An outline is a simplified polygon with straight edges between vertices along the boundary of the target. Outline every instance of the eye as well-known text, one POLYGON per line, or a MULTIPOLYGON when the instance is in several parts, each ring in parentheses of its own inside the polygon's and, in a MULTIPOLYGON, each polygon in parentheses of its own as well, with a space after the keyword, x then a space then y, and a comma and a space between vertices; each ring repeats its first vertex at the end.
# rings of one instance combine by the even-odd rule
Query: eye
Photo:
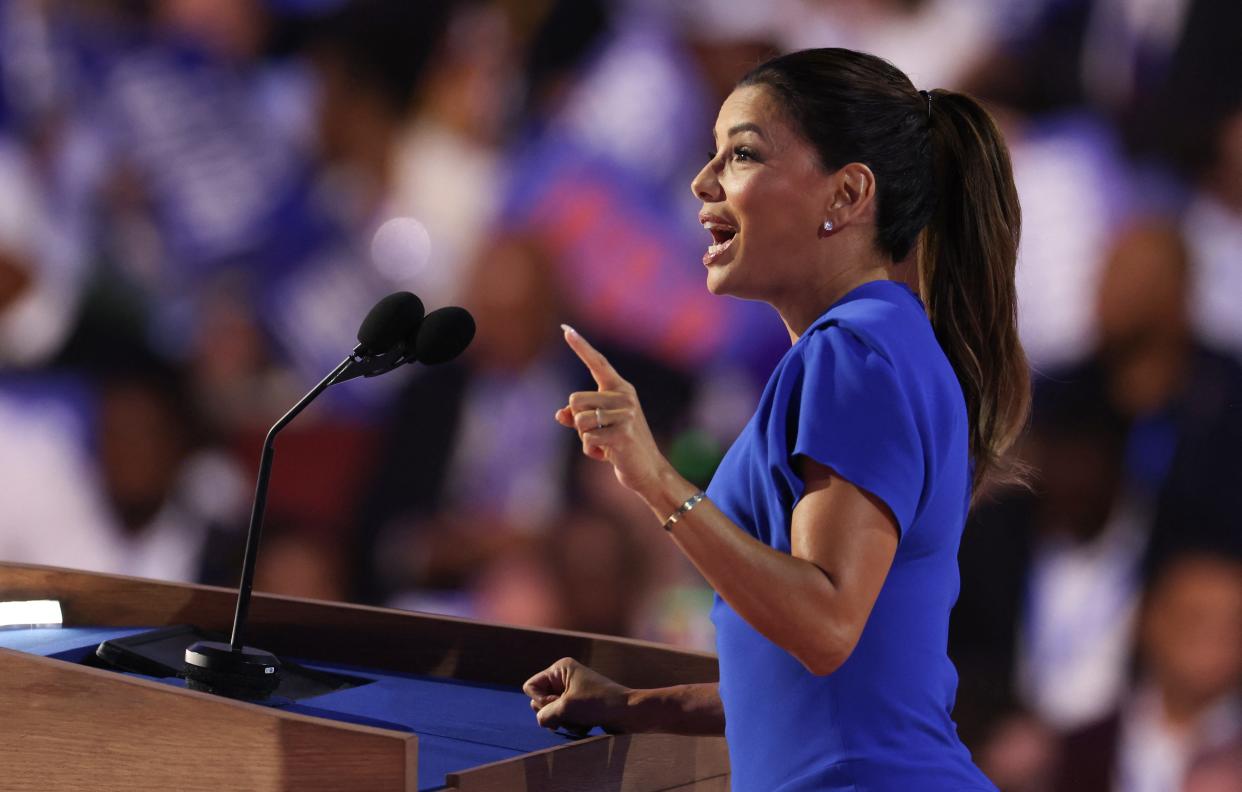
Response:
POLYGON ((758 158, 753 149, 745 146, 738 146, 733 151, 733 157, 734 161, 744 162, 745 161, 756 161, 758 158))

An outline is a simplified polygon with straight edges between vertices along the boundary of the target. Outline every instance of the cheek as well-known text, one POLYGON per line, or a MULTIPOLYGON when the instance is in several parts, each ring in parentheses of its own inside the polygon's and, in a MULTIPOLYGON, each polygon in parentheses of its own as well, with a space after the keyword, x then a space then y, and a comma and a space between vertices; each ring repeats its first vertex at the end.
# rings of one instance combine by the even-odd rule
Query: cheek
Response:
POLYGON ((750 179, 741 179, 730 199, 742 222, 744 244, 748 254, 763 253, 785 255, 816 240, 817 223, 808 205, 807 193, 788 181, 755 174, 750 179))

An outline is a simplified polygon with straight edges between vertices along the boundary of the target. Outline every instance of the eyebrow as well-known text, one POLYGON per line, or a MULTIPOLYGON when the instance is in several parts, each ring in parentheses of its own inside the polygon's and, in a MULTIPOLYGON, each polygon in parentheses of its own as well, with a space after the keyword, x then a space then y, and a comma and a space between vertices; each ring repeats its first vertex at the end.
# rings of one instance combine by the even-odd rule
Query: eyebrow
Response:
MULTIPOLYGON (((760 126, 752 122, 742 122, 730 128, 727 133, 727 137, 731 137, 742 132, 749 131, 756 133, 765 140, 767 140, 766 136, 760 126)), ((714 130, 713 135, 714 138, 714 130)))
POLYGON ((761 136, 766 138, 761 128, 756 124, 752 122, 744 122, 734 126, 729 129, 728 134, 730 137, 744 131, 751 131, 761 136))

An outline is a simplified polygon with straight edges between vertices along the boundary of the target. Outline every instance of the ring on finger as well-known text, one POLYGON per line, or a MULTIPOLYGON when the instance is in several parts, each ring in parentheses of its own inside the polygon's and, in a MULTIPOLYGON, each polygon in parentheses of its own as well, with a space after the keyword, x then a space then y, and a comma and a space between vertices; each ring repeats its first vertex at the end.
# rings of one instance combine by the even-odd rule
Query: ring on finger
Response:
POLYGON ((602 429, 606 426, 603 421, 602 408, 596 406, 595 410, 595 414, 597 422, 597 429, 602 429))

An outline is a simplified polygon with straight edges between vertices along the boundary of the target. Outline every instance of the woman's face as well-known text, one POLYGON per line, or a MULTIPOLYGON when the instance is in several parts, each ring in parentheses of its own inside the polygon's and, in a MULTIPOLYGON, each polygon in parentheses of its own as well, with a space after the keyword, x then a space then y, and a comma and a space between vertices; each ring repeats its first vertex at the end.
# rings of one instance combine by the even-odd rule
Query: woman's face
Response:
POLYGON ((820 165, 816 151, 798 133, 769 90, 759 85, 737 88, 723 103, 714 131, 715 153, 691 183, 691 189, 704 204, 699 219, 714 237, 702 260, 708 271, 707 284, 711 292, 778 304, 807 286, 823 255, 822 227, 830 193, 830 175, 820 165))

